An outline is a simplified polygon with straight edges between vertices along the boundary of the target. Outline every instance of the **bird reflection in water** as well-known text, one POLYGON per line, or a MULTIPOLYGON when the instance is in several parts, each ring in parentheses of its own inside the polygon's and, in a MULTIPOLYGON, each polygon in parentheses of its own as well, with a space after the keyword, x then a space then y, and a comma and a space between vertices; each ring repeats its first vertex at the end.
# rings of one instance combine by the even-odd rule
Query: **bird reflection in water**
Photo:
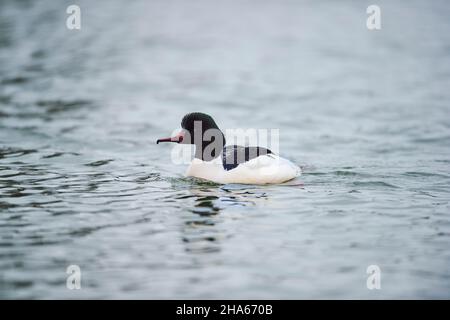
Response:
POLYGON ((266 193, 259 188, 239 185, 226 185, 221 187, 201 188, 191 188, 187 197, 195 199, 194 205, 189 209, 192 213, 185 222, 182 232, 183 236, 182 239, 186 246, 186 251, 197 253, 204 253, 219 252, 221 249, 221 242, 225 239, 231 236, 231 231, 222 225, 230 219, 236 219, 236 214, 229 215, 225 213, 232 209, 234 214, 236 209, 243 207, 254 206, 259 202, 267 198, 266 193))

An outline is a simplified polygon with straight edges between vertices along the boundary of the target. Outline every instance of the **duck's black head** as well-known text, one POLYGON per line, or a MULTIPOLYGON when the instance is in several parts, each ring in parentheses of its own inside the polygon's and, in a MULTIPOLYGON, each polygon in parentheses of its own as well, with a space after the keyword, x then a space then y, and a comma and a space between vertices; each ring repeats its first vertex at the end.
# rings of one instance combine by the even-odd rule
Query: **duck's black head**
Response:
POLYGON ((207 161, 209 161, 219 156, 221 153, 225 144, 225 137, 217 125, 212 117, 204 113, 194 112, 185 115, 182 120, 181 123, 182 130, 177 135, 173 137, 157 140, 157 143, 162 142, 173 142, 185 144, 193 144, 196 146, 195 157, 207 161))
POLYGON ((203 135, 206 131, 211 129, 214 130, 220 130, 214 120, 211 116, 204 113, 196 112, 192 113, 186 114, 183 118, 181 122, 181 127, 185 130, 190 133, 191 137, 194 137, 197 131, 203 135))

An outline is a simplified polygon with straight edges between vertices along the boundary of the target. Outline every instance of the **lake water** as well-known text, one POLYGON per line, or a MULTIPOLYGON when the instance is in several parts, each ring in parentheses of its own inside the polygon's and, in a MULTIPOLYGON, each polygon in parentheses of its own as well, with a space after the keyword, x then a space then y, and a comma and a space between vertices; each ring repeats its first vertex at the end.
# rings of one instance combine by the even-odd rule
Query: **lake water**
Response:
POLYGON ((66 9, 73 1, 6 1, 0 1, 0 297, 44 299, 113 298, 363 298, 450 298, 450 6, 447 1, 375 1, 381 8, 382 30, 369 31, 366 26, 368 1, 115 1, 75 1, 81 8, 81 30, 66 29, 66 9), (171 163, 172 145, 155 145, 156 139, 170 134, 179 124, 184 113, 199 111, 211 114, 221 128, 279 128, 281 155, 303 166, 304 173, 294 185, 251 186, 211 184, 183 177, 186 166, 171 163), (66 289, 67 266, 80 266, 82 290, 66 289), (381 271, 381 290, 367 290, 367 266, 378 265, 381 271))

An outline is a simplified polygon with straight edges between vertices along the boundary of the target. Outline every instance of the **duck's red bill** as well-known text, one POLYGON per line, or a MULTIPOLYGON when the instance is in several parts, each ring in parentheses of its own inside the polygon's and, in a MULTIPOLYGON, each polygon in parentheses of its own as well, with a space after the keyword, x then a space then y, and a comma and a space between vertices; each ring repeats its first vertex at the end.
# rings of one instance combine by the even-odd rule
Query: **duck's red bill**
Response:
POLYGON ((160 142, 170 142, 181 143, 183 141, 184 135, 182 132, 173 137, 164 138, 156 140, 158 145, 160 142))

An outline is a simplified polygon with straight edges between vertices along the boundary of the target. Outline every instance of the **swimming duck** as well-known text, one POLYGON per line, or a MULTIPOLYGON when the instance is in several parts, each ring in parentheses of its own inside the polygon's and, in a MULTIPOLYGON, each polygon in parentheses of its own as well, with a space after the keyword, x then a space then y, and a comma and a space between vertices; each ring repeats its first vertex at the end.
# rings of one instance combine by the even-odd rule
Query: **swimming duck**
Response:
POLYGON ((262 147, 248 147, 233 145, 226 146, 225 136, 211 116, 204 113, 195 112, 184 115, 181 124, 182 129, 175 136, 156 140, 157 144, 164 142, 169 142, 195 145, 195 156, 188 168, 186 172, 186 176, 199 178, 222 184, 234 183, 245 184, 276 184, 285 182, 293 179, 300 175, 301 171, 300 167, 290 161, 275 154, 269 149, 262 147))

